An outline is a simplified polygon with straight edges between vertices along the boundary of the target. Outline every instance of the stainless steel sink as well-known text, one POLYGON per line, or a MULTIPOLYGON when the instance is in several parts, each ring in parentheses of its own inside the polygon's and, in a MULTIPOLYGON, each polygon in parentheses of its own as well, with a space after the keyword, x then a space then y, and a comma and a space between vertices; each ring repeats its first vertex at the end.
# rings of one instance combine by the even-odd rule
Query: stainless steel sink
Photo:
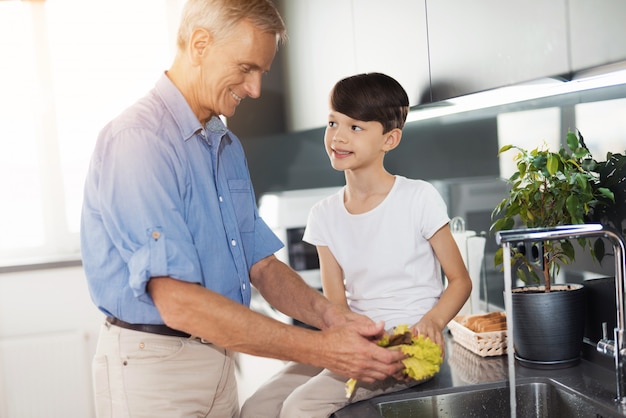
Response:
MULTIPOLYGON (((459 418, 474 417, 487 418, 491 417, 502 418, 511 416, 509 386, 504 382, 497 386, 493 386, 473 389, 472 387, 458 388, 453 392, 386 401, 382 399, 376 405, 381 416, 385 418, 440 417, 459 418)), ((622 416, 617 410, 588 398, 565 387, 549 381, 536 381, 516 384, 516 414, 517 418, 536 417, 589 417, 604 418, 622 416)))

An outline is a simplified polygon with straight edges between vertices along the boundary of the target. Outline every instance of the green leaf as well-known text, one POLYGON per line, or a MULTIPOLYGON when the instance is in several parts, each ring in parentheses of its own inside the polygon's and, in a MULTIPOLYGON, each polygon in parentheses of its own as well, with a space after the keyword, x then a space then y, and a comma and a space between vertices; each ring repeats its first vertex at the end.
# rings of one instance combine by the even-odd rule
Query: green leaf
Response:
POLYGON ((567 133, 566 139, 568 146, 568 147, 571 151, 575 151, 579 146, 579 142, 578 138, 575 133, 574 133, 570 131, 570 132, 567 133))
POLYGON ((586 148, 580 147, 573 151, 573 154, 576 158, 581 159, 589 154, 589 152, 586 148))
POLYGON ((583 190, 590 189, 590 186, 588 180, 584 175, 580 173, 576 173, 575 180, 579 187, 583 190))
POLYGON ((583 170, 588 171, 594 171, 598 165, 596 161, 591 158, 587 158, 582 161, 582 166, 583 170))
POLYGON ((511 144, 502 146, 498 152, 498 154, 500 154, 509 150, 514 147, 512 146, 514 145, 509 145, 511 144))
POLYGON ((547 169, 549 174, 551 175, 555 175, 558 169, 559 165, 559 161, 556 155, 552 153, 550 153, 547 158, 547 169))
POLYGON ((504 219, 503 225, 502 229, 507 230, 508 230, 512 229, 515 223, 514 219, 510 218, 506 218, 508 219, 504 219))
POLYGON ((535 167, 539 169, 545 168, 547 163, 548 157, 544 154, 539 154, 533 158, 532 162, 532 166, 535 167))
POLYGON ((566 240, 561 242, 561 249, 567 259, 568 260, 564 260, 566 263, 575 259, 575 250, 573 245, 571 241, 570 240, 566 240))
POLYGON ((578 214, 580 207, 580 202, 578 196, 571 194, 566 199, 566 208, 569 215, 571 219, 571 222, 564 222, 567 223, 578 224, 583 223, 583 221, 578 214))
POLYGON ((529 273, 529 277, 524 280, 526 284, 527 283, 532 284, 537 284, 541 283, 541 280, 539 276, 534 270, 530 270, 529 273))
POLYGON ((498 266, 503 264, 503 249, 504 248, 500 247, 496 250, 496 252, 494 256, 494 266, 498 266))
POLYGON ((610 189, 602 187, 601 187, 596 190, 604 197, 611 200, 613 202, 615 202, 615 198, 614 194, 610 189))
POLYGON ((601 263, 606 253, 605 252, 605 244, 603 239, 601 238, 597 238, 594 243, 593 247, 593 251, 596 259, 597 259, 599 263, 601 263))

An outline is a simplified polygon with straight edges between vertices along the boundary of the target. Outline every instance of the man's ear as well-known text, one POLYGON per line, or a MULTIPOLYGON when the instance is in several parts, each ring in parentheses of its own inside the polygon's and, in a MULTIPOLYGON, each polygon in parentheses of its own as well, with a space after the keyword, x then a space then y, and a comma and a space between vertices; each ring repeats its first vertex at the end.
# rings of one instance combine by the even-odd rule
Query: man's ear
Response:
POLYGON ((194 64, 198 64, 206 55, 208 51, 209 46, 212 40, 211 34, 205 29, 201 28, 197 28, 192 32, 189 43, 189 52, 191 60, 194 64))
POLYGON ((398 128, 395 128, 385 134, 384 151, 387 152, 392 150, 396 148, 399 144, 401 140, 402 134, 402 130, 398 128))

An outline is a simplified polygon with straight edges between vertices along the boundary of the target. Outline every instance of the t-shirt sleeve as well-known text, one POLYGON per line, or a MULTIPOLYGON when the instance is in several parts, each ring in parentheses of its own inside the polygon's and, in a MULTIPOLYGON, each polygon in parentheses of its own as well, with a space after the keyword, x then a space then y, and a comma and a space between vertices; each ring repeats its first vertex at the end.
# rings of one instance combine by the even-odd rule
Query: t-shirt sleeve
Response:
POLYGON ((319 245, 324 246, 328 245, 327 239, 325 237, 325 229, 322 202, 318 202, 309 212, 307 222, 303 236, 303 241, 313 245, 319 245))
POLYGON ((429 239, 442 227, 447 224, 450 220, 446 203, 436 188, 431 184, 427 182, 423 182, 424 187, 422 191, 420 201, 422 204, 422 210, 420 211, 422 218, 422 233, 425 238, 429 239))

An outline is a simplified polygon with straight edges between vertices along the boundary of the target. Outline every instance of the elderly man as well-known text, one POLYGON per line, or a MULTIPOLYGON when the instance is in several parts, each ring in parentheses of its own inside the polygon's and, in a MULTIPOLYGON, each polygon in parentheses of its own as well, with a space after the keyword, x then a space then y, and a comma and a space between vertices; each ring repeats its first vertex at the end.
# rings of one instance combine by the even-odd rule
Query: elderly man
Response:
POLYGON ((384 325, 332 304, 272 254, 283 245, 258 215, 241 141, 221 122, 219 115, 231 116, 243 98, 260 96, 262 75, 270 70, 278 45, 286 37, 284 24, 276 8, 267 0, 189 0, 183 10, 174 62, 148 94, 104 127, 98 139, 86 179, 81 232, 83 261, 93 301, 108 318, 102 327, 93 366, 97 417, 228 417, 240 414, 232 359, 234 351, 310 364, 330 369, 344 376, 371 382, 400 372, 402 354, 378 347, 370 340, 382 334, 384 325), (253 284, 272 305, 288 315, 320 329, 316 331, 281 323, 248 309, 253 284))

